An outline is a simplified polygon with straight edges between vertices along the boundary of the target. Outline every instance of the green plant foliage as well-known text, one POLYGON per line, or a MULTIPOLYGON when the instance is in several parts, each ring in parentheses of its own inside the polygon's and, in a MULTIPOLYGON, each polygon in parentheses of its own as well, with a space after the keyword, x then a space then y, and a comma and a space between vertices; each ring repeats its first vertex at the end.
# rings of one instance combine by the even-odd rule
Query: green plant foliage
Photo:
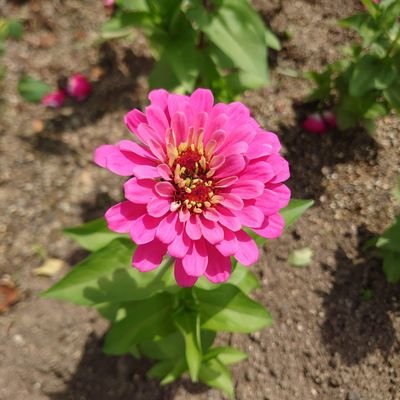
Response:
POLYGON ((26 101, 31 102, 40 102, 43 96, 50 92, 51 89, 50 86, 41 81, 35 79, 29 76, 25 76, 20 79, 18 85, 18 90, 20 94, 26 101))
MULTIPOLYGON (((113 303, 144 299, 172 285, 173 281, 171 270, 167 265, 162 265, 158 270, 149 272, 144 274, 135 269, 130 267, 132 255, 135 247, 130 239, 116 239, 101 249, 93 253, 78 264, 60 281, 43 293, 44 297, 66 300, 81 305, 96 305, 104 303, 113 303)), ((168 264, 168 259, 164 262, 168 264)))
POLYGON ((367 244, 367 248, 374 246, 377 250, 378 255, 383 259, 383 269, 387 279, 391 283, 396 283, 400 282, 400 216, 398 216, 395 221, 383 234, 367 244))
POLYGON ((370 0, 363 0, 366 12, 346 18, 340 22, 341 26, 357 31, 361 39, 361 44, 357 41, 349 48, 345 50, 343 60, 330 64, 320 73, 313 72, 306 75, 315 83, 316 87, 309 97, 309 101, 320 101, 334 106, 338 124, 341 129, 348 129, 361 124, 371 133, 374 129, 374 121, 389 114, 392 110, 400 114, 400 22, 398 18, 400 11, 400 2, 396 0, 384 0, 377 4, 370 0))
POLYGON ((228 368, 217 358, 213 358, 203 363, 201 367, 199 376, 200 380, 209 386, 219 389, 226 393, 230 399, 234 399, 234 387, 232 377, 230 372, 228 368))
POLYGON ((104 218, 99 218, 81 225, 64 229, 64 234, 68 237, 72 239, 78 244, 86 250, 93 252, 98 250, 107 245, 113 240, 117 238, 125 237, 126 235, 119 234, 111 231, 108 228, 106 222, 104 218))
POLYGON ((194 288, 195 295, 199 302, 199 309, 201 317, 201 323, 203 328, 214 331, 240 332, 247 333, 259 330, 271 324, 272 318, 266 309, 261 305, 251 299, 235 286, 230 284, 225 284, 217 287, 211 290, 205 290, 198 288, 194 288))
POLYGON ((3 40, 10 39, 19 40, 22 38, 23 34, 23 27, 21 23, 17 20, 15 19, 8 19, 0 18, 0 41, 5 41, 3 40))
MULTIPOLYGON (((8 19, 0 18, 0 58, 5 52, 5 47, 6 47, 5 43, 7 39, 21 40, 23 33, 23 26, 18 20, 14 19, 8 19)), ((3 80, 6 74, 7 70, 5 66, 0 64, 0 82, 3 80)))
POLYGON ((204 359, 206 361, 213 358, 218 358, 222 363, 226 365, 230 365, 235 364, 247 359, 247 354, 240 351, 234 348, 230 347, 214 347, 205 354, 204 359))
POLYGON ((247 0, 176 0, 168 1, 144 0, 138 1, 122 0, 117 2, 117 12, 102 28, 102 35, 105 40, 129 35, 134 27, 141 29, 148 38, 157 62, 149 78, 150 86, 163 88, 180 92, 190 92, 197 87, 209 87, 220 100, 231 100, 245 89, 259 87, 268 83, 267 48, 280 49, 280 43, 274 34, 265 27, 263 21, 247 0))
POLYGON ((200 333, 200 314, 194 311, 183 309, 174 316, 174 322, 184 339, 185 345, 185 351, 186 361, 192 381, 197 383, 202 360, 202 353, 200 333))
MULTIPOLYGON (((234 387, 228 366, 246 359, 246 354, 234 348, 212 346, 218 332, 253 332, 272 324, 272 318, 266 308, 251 298, 251 292, 259 287, 258 279, 249 269, 234 261, 232 274, 228 283, 219 285, 212 284, 202 277, 194 288, 181 288, 176 285, 171 265, 173 261, 167 257, 157 269, 144 273, 132 268, 131 261, 135 246, 128 237, 109 231, 103 218, 78 226, 66 229, 64 234, 92 253, 79 263, 62 279, 43 293, 43 297, 69 301, 73 303, 93 307, 111 323, 105 339, 104 350, 107 354, 131 354, 135 357, 145 356, 157 361, 148 372, 149 376, 158 378, 162 384, 168 384, 188 373, 193 381, 199 380, 210 386, 220 389, 233 399, 234 387)), ((288 225, 293 223, 312 205, 312 201, 293 200, 282 213, 288 225)), ((261 246, 266 241, 257 239, 261 246)))
POLYGON ((314 203, 314 200, 309 200, 291 199, 287 207, 280 211, 280 215, 281 214, 285 221, 285 227, 287 228, 294 224, 314 203))

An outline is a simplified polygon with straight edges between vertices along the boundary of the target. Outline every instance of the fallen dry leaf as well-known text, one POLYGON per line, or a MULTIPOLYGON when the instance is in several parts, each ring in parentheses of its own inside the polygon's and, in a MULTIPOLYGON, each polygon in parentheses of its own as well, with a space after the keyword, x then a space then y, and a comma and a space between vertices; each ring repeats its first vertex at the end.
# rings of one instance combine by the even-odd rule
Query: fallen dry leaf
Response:
POLYGON ((97 81, 101 79, 105 74, 105 70, 102 68, 98 66, 94 67, 93 67, 90 72, 90 79, 93 81, 97 81))
POLYGON ((33 269, 33 273, 36 275, 41 276, 52 277, 58 273, 65 266, 65 262, 63 260, 54 258, 48 258, 40 267, 33 269))
POLYGON ((8 275, 6 275, 0 279, 0 314, 8 310, 10 306, 11 306, 17 302, 21 299, 21 291, 17 288, 15 284, 8 275))
POLYGON ((38 119, 33 119, 31 125, 32 123, 32 126, 33 132, 37 134, 43 132, 44 128, 44 122, 42 120, 38 119))

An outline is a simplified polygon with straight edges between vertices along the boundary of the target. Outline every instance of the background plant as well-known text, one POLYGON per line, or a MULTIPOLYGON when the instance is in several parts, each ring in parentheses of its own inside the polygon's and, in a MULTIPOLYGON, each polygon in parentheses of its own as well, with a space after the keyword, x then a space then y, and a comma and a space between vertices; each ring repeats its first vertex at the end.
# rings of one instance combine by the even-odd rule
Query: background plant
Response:
MULTIPOLYGON (((0 18, 0 58, 4 55, 6 48, 6 40, 8 39, 21 40, 23 33, 23 28, 22 24, 18 21, 14 19, 8 19, 0 18)), ((0 63, 0 81, 5 77, 6 71, 6 67, 0 63)))
POLYGON ((132 32, 132 27, 139 28, 144 32, 149 41, 157 62, 149 77, 150 88, 163 87, 168 90, 182 92, 190 92, 197 87, 209 87, 221 101, 229 101, 245 90, 265 85, 268 81, 267 46, 279 51, 280 47, 279 41, 265 26, 259 15, 251 6, 247 0, 183 0, 164 1, 152 0, 118 0, 115 15, 102 28, 103 37, 110 38, 125 36, 132 32))
POLYGON ((355 41, 349 48, 344 51, 344 58, 327 66, 321 73, 311 72, 308 76, 316 84, 316 88, 309 97, 309 101, 318 101, 329 105, 333 104, 339 128, 347 129, 361 124, 372 132, 374 128, 374 121, 378 118, 389 114, 392 110, 400 114, 400 2, 396 0, 384 0, 377 4, 371 0, 362 0, 366 10, 364 13, 358 14, 345 19, 340 22, 341 26, 356 30, 362 41, 355 41))
MULTIPOLYGON (((217 334, 222 331, 247 333, 259 330, 271 324, 272 318, 264 307, 249 296, 259 286, 256 276, 248 269, 236 262, 228 283, 215 286, 202 277, 194 288, 180 288, 175 282, 170 264, 174 261, 166 258, 158 270, 143 273, 131 267, 131 258, 135 245, 126 236, 109 231, 102 218, 83 225, 65 230, 66 234, 91 253, 60 281, 44 293, 45 297, 69 301, 76 304, 93 307, 111 323, 105 339, 104 350, 107 354, 119 355, 129 353, 136 357, 144 356, 154 360, 154 365, 148 372, 149 376, 158 378, 163 385, 172 382, 188 371, 193 381, 201 381, 210 386, 221 389, 233 399, 234 389, 229 366, 246 358, 246 354, 234 348, 225 346, 212 346, 217 334)), ((292 200, 287 208, 282 211, 287 226, 291 225, 312 205, 313 201, 292 200)), ((257 243, 263 246, 265 239, 255 236, 257 243)))
MULTIPOLYGON (((366 247, 375 249, 377 254, 383 261, 383 270, 389 283, 396 283, 400 282, 400 214, 395 219, 395 220, 383 233, 383 234, 367 242, 366 247)), ((400 199, 400 179, 399 177, 397 185, 393 191, 393 195, 399 203, 400 199)))

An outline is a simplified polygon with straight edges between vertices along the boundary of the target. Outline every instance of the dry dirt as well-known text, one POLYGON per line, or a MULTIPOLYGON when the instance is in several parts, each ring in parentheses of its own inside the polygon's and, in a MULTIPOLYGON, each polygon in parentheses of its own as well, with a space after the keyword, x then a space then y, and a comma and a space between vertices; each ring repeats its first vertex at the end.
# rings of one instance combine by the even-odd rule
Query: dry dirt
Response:
MULTIPOLYGON (((94 148, 105 142, 114 142, 128 134, 121 120, 125 112, 146 103, 146 75, 153 64, 145 43, 139 36, 134 42, 102 44, 98 41, 99 27, 106 18, 100 0, 67 0, 15 2, 0 0, 0 15, 24 18, 26 31, 22 42, 9 42, 3 62, 8 66, 8 74, 1 90, 0 129, 0 275, 8 273, 23 291, 23 299, 0 317, 0 400, 7 400, 184 400, 223 399, 219 392, 181 380, 165 389, 144 376, 150 362, 126 357, 107 357, 101 353, 102 338, 107 326, 93 311, 60 302, 41 299, 37 295, 61 276, 41 279, 31 271, 42 263, 40 253, 46 250, 50 256, 65 259, 70 266, 84 255, 61 234, 61 229, 102 214, 106 207, 121 197, 119 179, 93 165, 91 159, 94 148), (68 105, 60 110, 45 110, 39 105, 28 105, 17 96, 15 88, 18 78, 24 71, 55 86, 58 78, 78 71, 97 78, 100 69, 105 75, 96 82, 92 97, 84 103, 68 105)), ((374 138, 359 130, 344 133, 332 132, 322 137, 310 135, 302 131, 298 123, 305 111, 299 104, 309 88, 308 82, 286 75, 289 70, 304 71, 320 67, 340 56, 339 49, 352 37, 337 26, 336 20, 360 9, 359 1, 259 0, 254 2, 266 20, 281 37, 288 37, 280 54, 271 54, 272 84, 266 89, 245 93, 244 100, 264 127, 279 133, 291 166, 292 178, 289 184, 296 198, 314 198, 317 204, 282 238, 269 244, 261 261, 255 269, 263 284, 256 296, 270 309, 275 321, 273 327, 251 336, 233 335, 222 338, 249 353, 249 360, 234 368, 237 398, 241 400, 400 400, 400 286, 386 284, 379 261, 361 249, 365 240, 385 229, 399 210, 390 194, 400 168, 400 119, 391 116, 380 121, 374 138), (291 268, 286 261, 289 253, 305 246, 311 247, 316 252, 312 264, 304 269, 291 268), (367 291, 373 295, 368 301, 363 294, 367 291)))

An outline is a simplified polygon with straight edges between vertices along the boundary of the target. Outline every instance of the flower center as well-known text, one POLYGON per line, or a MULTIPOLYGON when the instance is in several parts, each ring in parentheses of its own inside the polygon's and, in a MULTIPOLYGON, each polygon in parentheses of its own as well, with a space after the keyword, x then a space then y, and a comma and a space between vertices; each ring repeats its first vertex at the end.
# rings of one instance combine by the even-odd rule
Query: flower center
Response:
POLYGON ((178 147, 173 150, 169 155, 169 164, 174 177, 174 182, 175 190, 174 201, 171 208, 175 210, 182 209, 186 209, 193 213, 201 214, 205 208, 209 208, 218 201, 218 197, 215 196, 215 190, 213 181, 211 177, 215 171, 210 170, 209 163, 204 153, 202 146, 196 148, 194 144, 181 143, 178 147))

